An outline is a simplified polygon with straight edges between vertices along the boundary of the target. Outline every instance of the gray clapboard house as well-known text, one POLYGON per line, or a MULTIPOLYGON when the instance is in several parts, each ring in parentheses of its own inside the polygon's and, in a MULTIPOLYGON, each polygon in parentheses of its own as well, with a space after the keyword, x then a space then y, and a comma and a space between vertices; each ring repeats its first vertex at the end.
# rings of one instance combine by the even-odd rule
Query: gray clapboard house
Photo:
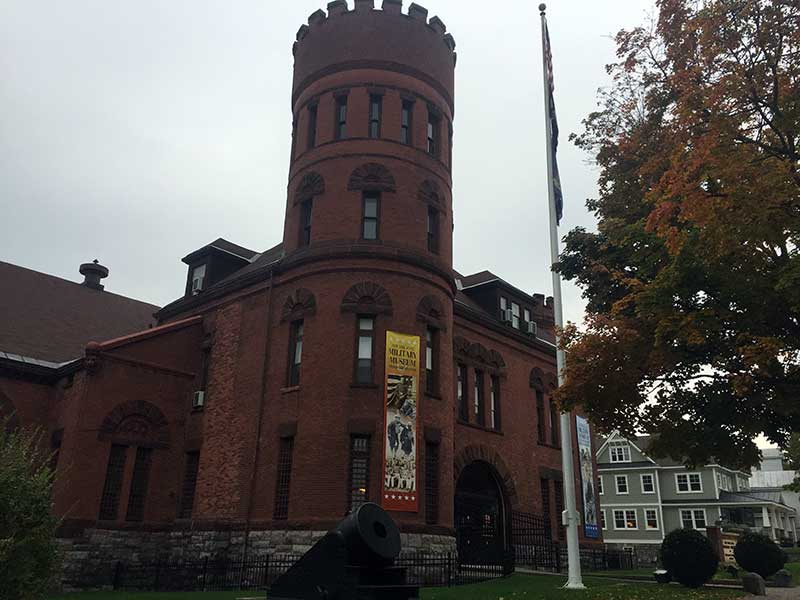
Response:
POLYGON ((604 541, 614 547, 635 548, 640 559, 654 559, 666 533, 678 528, 693 528, 704 532, 707 526, 719 525, 760 530, 776 540, 797 540, 797 512, 779 498, 750 492, 749 473, 712 463, 691 470, 673 459, 653 459, 646 453, 653 438, 645 436, 628 439, 615 432, 597 444, 596 452, 599 476, 598 489, 600 496, 602 532, 604 541))

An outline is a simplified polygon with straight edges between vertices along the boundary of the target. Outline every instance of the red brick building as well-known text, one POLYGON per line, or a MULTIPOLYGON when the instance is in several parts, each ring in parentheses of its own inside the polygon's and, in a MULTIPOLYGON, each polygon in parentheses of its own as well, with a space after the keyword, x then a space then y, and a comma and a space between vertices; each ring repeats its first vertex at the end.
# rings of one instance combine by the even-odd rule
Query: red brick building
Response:
POLYGON ((556 519, 562 503, 558 412, 548 401, 556 380, 552 300, 525 293, 487 271, 464 277, 453 270, 452 243, 453 217, 451 165, 454 110, 455 42, 442 21, 414 3, 403 15, 401 0, 384 0, 380 11, 368 0, 356 0, 354 10, 339 0, 312 14, 297 34, 292 95, 293 129, 283 242, 261 253, 219 239, 187 256, 186 295, 157 312, 157 327, 88 346, 71 374, 50 385, 49 408, 38 413, 38 422, 59 433, 60 452, 53 504, 77 550, 103 559, 146 553, 177 555, 302 550, 363 500, 382 502, 386 410, 384 361, 387 330, 421 339, 415 439, 417 510, 392 513, 404 534, 406 547, 452 551, 458 538, 463 552, 481 535, 500 547, 511 543, 511 512, 547 513, 553 537, 561 534, 556 519))

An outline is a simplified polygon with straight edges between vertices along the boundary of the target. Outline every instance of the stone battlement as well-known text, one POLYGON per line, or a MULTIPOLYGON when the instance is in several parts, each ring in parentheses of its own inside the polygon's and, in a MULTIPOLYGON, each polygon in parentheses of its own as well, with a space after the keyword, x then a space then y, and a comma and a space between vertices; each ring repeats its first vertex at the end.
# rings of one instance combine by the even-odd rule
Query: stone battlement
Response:
POLYGON ((428 10, 414 2, 409 6, 407 14, 402 13, 403 0, 383 0, 381 10, 374 8, 374 0, 355 0, 355 8, 350 11, 346 0, 335 0, 327 4, 327 14, 320 8, 309 16, 307 25, 302 25, 297 32, 293 52, 296 54, 298 44, 315 28, 323 25, 334 19, 347 14, 362 14, 366 12, 381 13, 388 15, 400 15, 421 23, 440 35, 445 45, 453 54, 453 60, 455 65, 455 51, 456 43, 454 37, 447 32, 444 22, 437 15, 428 20, 428 10))
POLYGON ((456 42, 439 16, 428 18, 428 10, 413 2, 404 14, 402 0, 383 0, 380 9, 375 8, 373 0, 355 0, 352 10, 345 0, 335 0, 327 4, 327 12, 318 9, 308 17, 307 24, 302 25, 297 32, 293 48, 295 67, 293 98, 297 98, 308 84, 327 74, 357 68, 372 68, 404 72, 428 83, 440 90, 447 104, 453 109, 455 53, 456 42))

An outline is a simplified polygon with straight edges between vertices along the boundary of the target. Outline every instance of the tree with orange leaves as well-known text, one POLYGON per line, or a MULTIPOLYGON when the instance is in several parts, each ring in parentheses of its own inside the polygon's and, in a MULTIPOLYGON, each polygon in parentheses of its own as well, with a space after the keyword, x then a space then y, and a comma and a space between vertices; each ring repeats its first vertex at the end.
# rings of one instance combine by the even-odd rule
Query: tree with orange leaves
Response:
POLYGON ((658 434, 652 451, 696 464, 714 459, 745 468, 757 463, 760 455, 752 439, 762 432, 772 441, 785 446, 792 431, 800 431, 800 94, 800 3, 796 0, 658 0, 658 14, 651 25, 617 34, 618 62, 607 67, 614 83, 600 94, 599 110, 584 120, 585 131, 573 140, 593 155, 600 169, 598 197, 586 203, 599 219, 597 234, 579 228, 568 233, 559 268, 566 279, 578 281, 588 303, 585 327, 567 326, 561 341, 568 353, 565 381, 557 396, 565 409, 581 405, 600 429, 658 434))

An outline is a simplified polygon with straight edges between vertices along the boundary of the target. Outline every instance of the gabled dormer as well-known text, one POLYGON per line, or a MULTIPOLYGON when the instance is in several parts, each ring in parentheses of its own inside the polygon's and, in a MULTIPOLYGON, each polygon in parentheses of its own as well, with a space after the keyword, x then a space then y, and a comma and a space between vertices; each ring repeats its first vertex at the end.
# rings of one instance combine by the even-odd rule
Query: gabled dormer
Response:
POLYGON ((182 260, 188 267, 185 295, 190 296, 200 294, 216 283, 222 280, 250 263, 256 252, 237 245, 220 238, 186 256, 182 260))

